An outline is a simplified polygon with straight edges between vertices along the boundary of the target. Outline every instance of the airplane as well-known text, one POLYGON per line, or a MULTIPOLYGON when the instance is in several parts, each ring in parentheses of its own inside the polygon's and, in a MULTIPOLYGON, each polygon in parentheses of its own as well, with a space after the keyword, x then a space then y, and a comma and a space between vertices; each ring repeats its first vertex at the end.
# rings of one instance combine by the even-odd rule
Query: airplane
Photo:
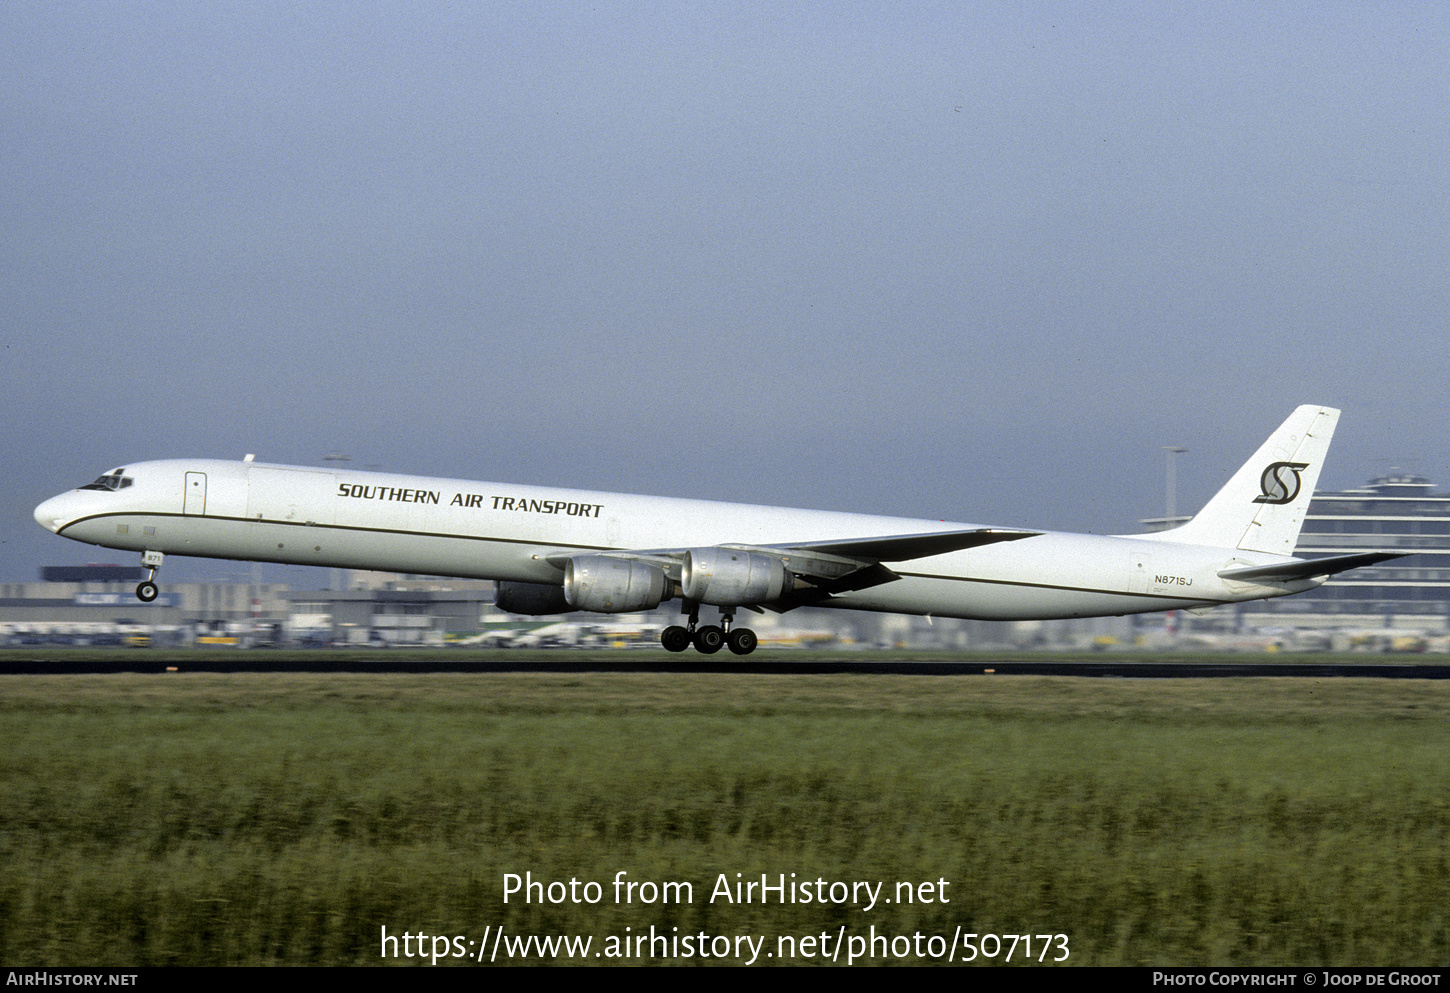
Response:
POLYGON ((753 630, 733 624, 737 610, 785 612, 803 605, 959 618, 1003 620, 1073 618, 1200 608, 1284 596, 1315 588, 1333 574, 1402 556, 1379 550, 1307 560, 1292 554, 1340 412, 1327 406, 1300 405, 1192 520, 1172 530, 1142 535, 1087 535, 496 483, 266 464, 254 461, 176 460, 130 463, 38 505, 34 518, 54 534, 103 547, 139 551, 149 576, 135 590, 141 602, 157 598, 156 574, 168 554, 495 580, 497 607, 513 614, 548 615, 574 611, 626 613, 650 610, 678 598, 688 623, 666 627, 659 638, 668 651, 751 653, 759 642, 753 630), (719 609, 719 624, 699 624, 702 604, 719 609))

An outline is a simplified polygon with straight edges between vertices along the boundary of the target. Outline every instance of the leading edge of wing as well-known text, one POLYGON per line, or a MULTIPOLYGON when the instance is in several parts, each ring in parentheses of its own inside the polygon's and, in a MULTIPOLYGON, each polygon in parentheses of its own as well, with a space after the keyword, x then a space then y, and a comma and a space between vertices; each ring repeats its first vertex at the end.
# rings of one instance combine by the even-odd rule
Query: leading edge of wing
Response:
POLYGON ((995 543, 1037 536, 1041 532, 983 528, 976 529, 906 535, 897 535, 828 541, 766 546, 783 552, 810 552, 878 562, 899 562, 957 551, 995 543))

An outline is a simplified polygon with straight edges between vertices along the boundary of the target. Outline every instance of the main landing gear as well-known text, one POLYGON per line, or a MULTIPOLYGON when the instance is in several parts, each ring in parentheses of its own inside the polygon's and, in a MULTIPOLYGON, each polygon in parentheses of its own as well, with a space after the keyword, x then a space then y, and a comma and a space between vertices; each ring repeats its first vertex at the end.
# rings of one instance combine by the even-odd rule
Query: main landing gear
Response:
POLYGON ((148 578, 137 586, 135 591, 137 599, 148 604, 157 598, 159 591, 158 586, 154 581, 158 571, 164 559, 164 553, 153 551, 144 551, 142 557, 142 565, 149 569, 148 578))
POLYGON ((689 614, 688 627, 675 625, 666 628, 661 635, 661 644, 669 651, 678 653, 684 651, 693 644, 697 651, 703 654, 714 654, 727 645, 731 652, 737 655, 748 655, 756 649, 759 641, 754 632, 747 628, 732 628, 734 610, 726 608, 721 610, 721 626, 710 625, 698 626, 699 603, 687 601, 681 611, 689 614))

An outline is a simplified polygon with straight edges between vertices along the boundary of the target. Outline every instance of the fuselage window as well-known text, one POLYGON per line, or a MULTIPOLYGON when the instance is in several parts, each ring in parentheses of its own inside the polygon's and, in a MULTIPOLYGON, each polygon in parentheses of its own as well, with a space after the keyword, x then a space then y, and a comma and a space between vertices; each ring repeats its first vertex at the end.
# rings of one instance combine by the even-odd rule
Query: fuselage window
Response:
POLYGON ((91 483, 81 487, 79 489, 116 491, 131 486, 133 482, 132 478, 124 476, 124 469, 118 469, 110 473, 104 474, 91 483))

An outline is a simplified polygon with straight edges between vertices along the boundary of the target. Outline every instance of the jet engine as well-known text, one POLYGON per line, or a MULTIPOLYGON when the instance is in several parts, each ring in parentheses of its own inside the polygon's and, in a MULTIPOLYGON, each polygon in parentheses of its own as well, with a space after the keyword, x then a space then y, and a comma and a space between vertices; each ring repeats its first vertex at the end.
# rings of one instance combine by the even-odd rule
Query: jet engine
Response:
POLYGON ((682 595, 689 599, 716 606, 729 607, 772 602, 794 587, 794 577, 784 566, 781 560, 773 556, 720 547, 689 549, 684 556, 681 578, 682 595))
POLYGON ((564 595, 570 608, 605 613, 622 613, 653 609, 663 600, 674 595, 673 585, 660 567, 641 561, 594 555, 569 558, 565 568, 564 595))
POLYGON ((574 609, 566 601, 563 588, 555 585, 520 582, 497 582, 495 592, 494 603, 501 610, 514 614, 543 615, 566 613, 574 609))

